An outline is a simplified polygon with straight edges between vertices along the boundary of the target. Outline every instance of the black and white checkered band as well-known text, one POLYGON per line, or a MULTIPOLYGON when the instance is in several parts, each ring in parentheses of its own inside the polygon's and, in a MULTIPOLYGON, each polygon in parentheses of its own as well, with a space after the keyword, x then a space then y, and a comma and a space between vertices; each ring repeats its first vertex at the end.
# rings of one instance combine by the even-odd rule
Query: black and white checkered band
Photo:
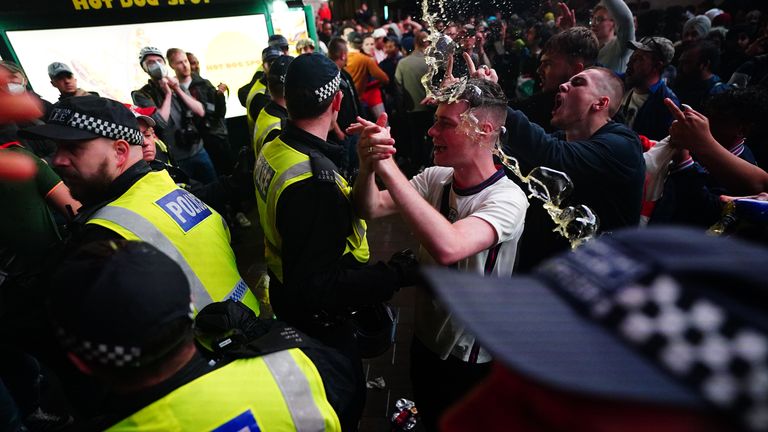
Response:
POLYGON ((616 336, 714 406, 735 418, 747 430, 768 431, 768 330, 740 317, 713 301, 684 286, 671 276, 654 270, 650 265, 634 258, 606 242, 593 242, 564 257, 552 260, 540 270, 540 275, 551 281, 558 292, 579 310, 605 326, 616 336))
POLYGON ((139 130, 100 119, 67 109, 55 108, 48 121, 50 123, 63 125, 88 131, 104 137, 116 140, 122 139, 133 145, 143 145, 143 136, 139 130))
POLYGON ((340 72, 337 72, 336 76, 330 81, 318 89, 315 90, 315 95, 316 93, 318 100, 318 104, 326 100, 330 97, 334 95, 338 92, 341 79, 340 72))
POLYGON ((142 362, 141 356, 142 352, 139 347, 135 347, 119 345, 110 345, 102 343, 97 343, 86 340, 79 339, 60 328, 56 332, 62 345, 87 361, 114 367, 136 367, 141 366, 142 362))

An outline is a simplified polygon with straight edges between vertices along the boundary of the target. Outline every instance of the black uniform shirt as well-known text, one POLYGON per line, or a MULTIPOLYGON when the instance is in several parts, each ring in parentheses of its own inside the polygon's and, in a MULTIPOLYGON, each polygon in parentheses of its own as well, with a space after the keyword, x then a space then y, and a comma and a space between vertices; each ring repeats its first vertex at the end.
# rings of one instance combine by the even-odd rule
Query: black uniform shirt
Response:
MULTIPOLYGON (((344 255, 347 237, 353 230, 353 212, 351 202, 341 193, 334 180, 324 181, 314 177, 294 183, 282 193, 276 208, 277 229, 282 238, 282 259, 284 284, 280 284, 274 276, 271 281, 270 298, 276 314, 283 320, 305 331, 312 332, 306 325, 311 314, 320 310, 329 311, 340 311, 347 307, 376 303, 390 299, 399 282, 397 273, 382 262, 367 267, 356 261, 350 254, 344 255)), ((337 171, 331 160, 339 148, 289 123, 281 134, 281 139, 288 145, 306 154, 313 153, 332 169, 337 171)))

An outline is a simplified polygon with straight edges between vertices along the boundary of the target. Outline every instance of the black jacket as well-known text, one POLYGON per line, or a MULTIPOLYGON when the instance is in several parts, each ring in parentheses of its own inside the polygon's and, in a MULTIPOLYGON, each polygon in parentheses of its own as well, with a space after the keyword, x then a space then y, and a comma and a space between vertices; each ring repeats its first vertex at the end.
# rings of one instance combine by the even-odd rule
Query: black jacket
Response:
MULTIPOLYGON (((270 283, 270 299, 276 315, 286 322, 315 337, 322 338, 318 331, 319 324, 312 318, 316 313, 325 312, 331 315, 344 312, 351 307, 373 304, 390 299, 400 282, 397 272, 383 263, 364 265, 356 261, 350 254, 344 255, 347 237, 353 230, 353 217, 352 204, 341 192, 332 176, 325 180, 314 176, 293 184, 284 190, 277 204, 276 215, 277 227, 282 239, 282 260, 284 284, 280 284, 276 277, 272 277, 270 283)), ((279 136, 286 144, 306 154, 313 152, 313 167, 321 163, 333 170, 338 171, 332 161, 338 148, 296 127, 290 121, 279 136)))
MULTIPOLYGON (((593 134, 588 140, 566 141, 558 134, 550 135, 537 125, 530 122, 521 112, 508 109, 506 125, 509 141, 504 147, 505 153, 518 159, 523 174, 527 175, 533 168, 541 166, 564 172, 571 178, 574 188, 571 197, 565 201, 565 205, 588 205, 600 218, 600 232, 608 232, 626 226, 636 226, 639 222, 645 171, 645 165, 639 140, 635 133, 622 124, 609 122, 593 134)), ((519 269, 524 271, 530 269, 544 259, 568 247, 568 243, 557 234, 553 233, 554 224, 543 209, 540 200, 532 199, 526 218, 526 226, 521 239, 519 269)))
MULTIPOLYGON (((664 103, 665 98, 671 98, 678 107, 680 103, 676 94, 661 80, 656 84, 650 87, 648 97, 645 102, 638 110, 635 117, 632 129, 652 140, 658 141, 669 135, 669 128, 674 118, 664 103)), ((620 111, 626 119, 630 113, 627 112, 627 104, 625 104, 620 111)))
POLYGON ((226 96, 222 93, 218 92, 217 88, 209 81, 200 77, 198 74, 193 73, 189 87, 189 91, 192 96, 202 104, 206 115, 202 118, 196 118, 196 126, 202 135, 212 135, 223 138, 226 138, 228 134, 225 122, 226 108, 226 96))

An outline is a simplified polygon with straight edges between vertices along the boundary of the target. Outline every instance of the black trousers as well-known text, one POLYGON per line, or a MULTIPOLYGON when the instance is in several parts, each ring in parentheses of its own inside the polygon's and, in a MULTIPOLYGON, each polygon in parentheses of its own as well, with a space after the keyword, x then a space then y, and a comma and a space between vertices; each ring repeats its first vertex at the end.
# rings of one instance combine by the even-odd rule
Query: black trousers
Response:
POLYGON ((414 393, 414 401, 419 412, 421 423, 426 431, 437 431, 439 419, 445 410, 465 396, 472 388, 489 374, 492 362, 477 364, 469 364, 450 355, 446 360, 442 360, 415 337, 414 337, 411 349, 411 377, 414 393))

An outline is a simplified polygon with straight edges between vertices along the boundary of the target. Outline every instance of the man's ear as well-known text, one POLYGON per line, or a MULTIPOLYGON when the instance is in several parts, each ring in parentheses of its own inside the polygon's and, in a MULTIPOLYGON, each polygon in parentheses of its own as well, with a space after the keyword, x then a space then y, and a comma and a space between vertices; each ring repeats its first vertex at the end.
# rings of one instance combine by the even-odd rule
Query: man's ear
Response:
POLYGON ((495 129, 493 124, 489 121, 484 121, 480 123, 479 127, 482 132, 487 135, 491 134, 494 130, 495 129))
POLYGON ((122 139, 113 141, 113 149, 115 153, 117 160, 118 166, 123 166, 128 161, 130 154, 131 148, 130 150, 131 145, 126 141, 122 139))
POLYGON ((598 99, 598 100, 593 106, 596 112, 597 111, 609 110, 610 106, 610 98, 607 96, 603 96, 599 98, 598 99))
POLYGON ((573 76, 583 71, 584 71, 585 67, 583 62, 577 62, 573 64, 571 76, 573 76))
POLYGON ((343 97, 343 93, 339 90, 334 97, 333 101, 332 102, 332 108, 333 112, 339 112, 340 110, 341 104, 343 97))

